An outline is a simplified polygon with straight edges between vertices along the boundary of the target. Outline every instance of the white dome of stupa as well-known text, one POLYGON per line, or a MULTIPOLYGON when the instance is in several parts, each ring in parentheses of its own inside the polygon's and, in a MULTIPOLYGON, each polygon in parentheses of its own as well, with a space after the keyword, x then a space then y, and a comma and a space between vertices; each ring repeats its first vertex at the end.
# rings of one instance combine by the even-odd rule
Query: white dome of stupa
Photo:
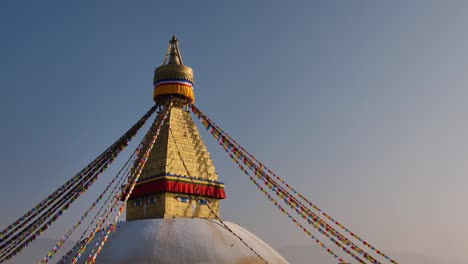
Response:
MULTIPOLYGON (((106 244, 96 259, 97 264, 114 264, 157 263, 166 264, 171 263, 229 263, 236 264, 259 263, 265 263, 235 236, 231 233, 218 221, 210 219, 190 218, 174 218, 170 219, 155 219, 119 222, 115 232, 110 235, 106 244)), ((225 221, 224 223, 236 234, 241 238, 269 263, 274 264, 288 263, 280 254, 256 236, 237 224, 225 221)), ((84 263, 91 251, 92 246, 90 245, 77 263, 84 263)))

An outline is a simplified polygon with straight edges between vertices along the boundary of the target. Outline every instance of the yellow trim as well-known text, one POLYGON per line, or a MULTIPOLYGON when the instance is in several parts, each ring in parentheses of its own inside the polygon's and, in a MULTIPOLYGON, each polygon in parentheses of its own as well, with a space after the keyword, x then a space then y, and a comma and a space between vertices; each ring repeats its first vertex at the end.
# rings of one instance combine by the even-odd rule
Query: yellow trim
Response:
POLYGON ((213 183, 208 181, 204 181, 195 179, 190 179, 174 176, 159 176, 161 177, 157 177, 142 181, 138 182, 137 181, 137 185, 145 184, 150 182, 157 181, 163 179, 165 179, 177 181, 189 182, 191 183, 192 181, 199 184, 212 186, 224 188, 224 184, 220 183, 213 183))
POLYGON ((153 94, 153 99, 156 100, 156 97, 160 95, 176 94, 181 95, 190 100, 191 104, 192 103, 194 102, 194 95, 193 88, 184 85, 178 84, 162 84, 155 87, 153 94))

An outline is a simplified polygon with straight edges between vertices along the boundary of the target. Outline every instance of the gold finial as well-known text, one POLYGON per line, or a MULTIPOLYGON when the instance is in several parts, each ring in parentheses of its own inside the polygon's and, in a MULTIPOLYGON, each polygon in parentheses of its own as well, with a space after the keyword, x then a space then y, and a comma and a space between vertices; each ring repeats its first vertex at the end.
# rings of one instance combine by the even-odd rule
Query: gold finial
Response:
POLYGON ((167 49, 166 55, 163 62, 163 65, 166 65, 166 60, 168 64, 183 65, 182 59, 180 53, 177 39, 175 35, 173 35, 171 40, 169 42, 168 51, 167 49))
POLYGON ((174 95, 188 99, 188 102, 194 103, 193 82, 193 70, 183 64, 178 44, 178 40, 174 34, 169 42, 168 48, 161 66, 155 69, 154 82, 153 81, 154 86, 153 99, 157 102, 167 97, 167 95, 174 95))

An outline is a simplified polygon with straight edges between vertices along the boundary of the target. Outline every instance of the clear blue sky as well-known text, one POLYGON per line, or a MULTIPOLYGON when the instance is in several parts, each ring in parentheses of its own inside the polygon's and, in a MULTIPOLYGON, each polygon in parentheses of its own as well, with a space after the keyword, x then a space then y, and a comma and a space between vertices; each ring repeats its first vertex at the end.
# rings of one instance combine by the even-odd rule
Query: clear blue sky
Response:
MULTIPOLYGON (((195 71, 196 104, 254 154, 332 215, 395 258, 410 263, 468 263, 468 212, 465 207, 468 196, 468 103, 468 48, 468 3, 463 1, 239 1, 228 3, 216 1, 84 1, 79 2, 47 1, 1 1, 0 6, 0 107, 2 150, 0 154, 1 181, 1 205, 0 226, 6 226, 64 182, 108 146, 152 106, 152 72, 162 61, 168 40, 174 32, 178 37, 184 62, 195 71)), ((301 255, 305 264, 312 259, 326 259, 322 263, 334 263, 327 256, 269 203, 218 148, 206 134, 202 132, 221 179, 226 183, 228 198, 222 204, 222 217, 248 228, 286 256, 301 255)), ((59 237, 90 198, 81 200, 57 227, 44 235, 50 238, 59 237)), ((106 183, 100 182, 90 193, 95 193, 106 183)))

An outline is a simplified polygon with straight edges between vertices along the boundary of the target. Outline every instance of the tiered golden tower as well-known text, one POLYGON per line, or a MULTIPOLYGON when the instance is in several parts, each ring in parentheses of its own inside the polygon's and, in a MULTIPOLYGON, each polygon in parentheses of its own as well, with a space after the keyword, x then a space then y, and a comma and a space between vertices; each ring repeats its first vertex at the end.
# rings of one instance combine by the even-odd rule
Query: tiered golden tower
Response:
POLYGON ((145 219, 182 217, 215 218, 219 213, 219 199, 225 199, 224 184, 219 181, 209 154, 191 117, 187 105, 194 102, 193 83, 193 70, 183 64, 178 45, 177 39, 173 35, 162 65, 155 70, 153 99, 157 104, 164 105, 172 104, 167 119, 162 128, 146 164, 131 196, 127 203, 126 216, 127 221, 145 219))

